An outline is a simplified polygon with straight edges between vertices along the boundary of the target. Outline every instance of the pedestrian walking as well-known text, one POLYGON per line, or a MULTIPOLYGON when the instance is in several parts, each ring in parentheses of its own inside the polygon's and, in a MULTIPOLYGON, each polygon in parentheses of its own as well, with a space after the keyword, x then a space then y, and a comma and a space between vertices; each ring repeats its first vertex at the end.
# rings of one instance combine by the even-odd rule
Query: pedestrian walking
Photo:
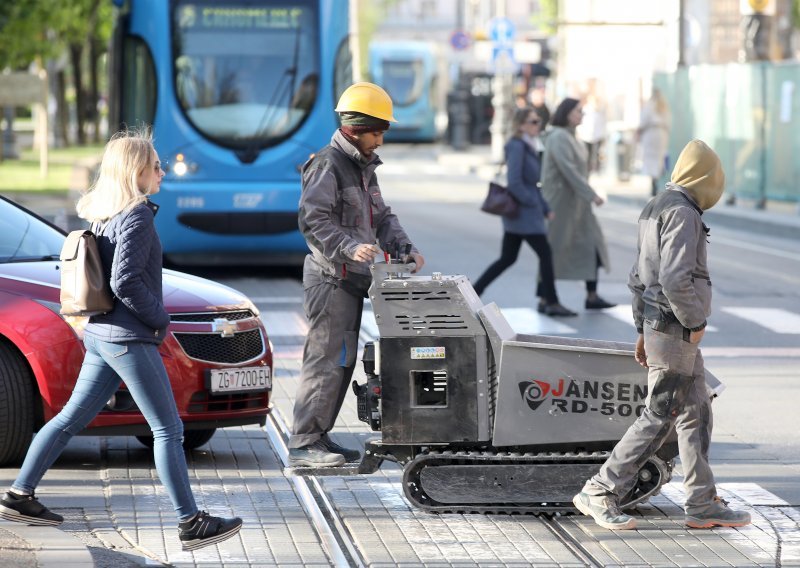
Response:
POLYGON ((635 350, 636 361, 648 368, 648 399, 643 412, 618 443, 598 474, 591 478, 574 499, 575 506, 584 514, 593 517, 599 526, 611 529, 631 529, 636 527, 636 519, 618 510, 618 498, 628 493, 635 482, 640 467, 663 444, 674 424, 677 433, 679 453, 684 469, 685 525, 692 528, 739 527, 750 523, 750 513, 730 509, 716 494, 715 481, 708 460, 711 412, 702 355, 699 349, 711 310, 712 287, 707 262, 707 241, 709 230, 702 221, 702 213, 717 203, 724 189, 724 174, 718 155, 701 140, 692 140, 681 152, 666 191, 651 199, 640 215, 638 223, 638 254, 630 274, 629 287, 633 294, 632 308, 638 335, 635 350))
POLYGON ((665 171, 666 167, 671 117, 668 103, 660 90, 654 88, 649 100, 642 109, 641 113, 640 124, 637 130, 637 136, 639 148, 641 155, 643 173, 651 178, 651 192, 654 197, 658 191, 658 183, 665 171))
POLYGON ((380 250, 409 252, 408 259, 416 264, 415 272, 422 268, 424 260, 382 197, 375 170, 382 163, 375 150, 383 144, 383 135, 394 120, 392 102, 386 91, 371 83, 361 82, 352 85, 341 95, 336 110, 341 120, 341 127, 333 135, 330 143, 303 166, 299 224, 311 253, 305 258, 303 274, 304 308, 310 325, 305 343, 300 379, 295 399, 292 433, 289 443, 289 464, 293 466, 318 467, 338 466, 360 459, 359 451, 341 447, 329 437, 346 395, 355 366, 363 302, 371 281, 369 266, 380 250))
POLYGON ((588 96, 586 103, 583 107, 584 114, 583 119, 576 129, 578 137, 586 144, 588 152, 588 158, 589 172, 600 172, 603 161, 603 147, 606 136, 606 111, 605 106, 598 97, 593 94, 588 96))
POLYGON ((609 257, 602 231, 592 209, 592 204, 600 206, 605 200, 595 192, 588 183, 588 154, 586 146, 575 137, 576 127, 582 122, 583 112, 580 101, 567 97, 558 106, 553 116, 552 127, 545 138, 545 149, 542 168, 542 194, 555 214, 555 219, 548 226, 548 238, 553 254, 553 262, 556 279, 585 280, 587 294, 584 308, 592 310, 609 308, 616 306, 597 295, 598 272, 600 266, 609 268, 609 257))
POLYGON ((539 85, 532 88, 529 93, 529 99, 530 103, 541 119, 540 131, 544 132, 551 118, 551 114, 549 108, 546 103, 545 96, 545 90, 543 86, 539 85))
POLYGON ((184 550, 193 550, 228 539, 239 531, 242 521, 238 518, 220 518, 198 510, 190 485, 182 443, 183 429, 166 370, 158 350, 171 319, 164 308, 162 294, 162 248, 153 222, 157 207, 148 198, 159 191, 164 172, 147 132, 121 132, 112 137, 105 149, 98 178, 93 187, 77 202, 78 215, 91 222, 97 235, 98 248, 114 299, 114 308, 106 314, 91 316, 84 330, 85 357, 71 397, 60 413, 44 425, 33 440, 18 476, 0 502, 0 518, 32 525, 61 525, 63 518, 40 503, 34 494, 36 487, 72 437, 82 431, 107 403, 123 381, 153 432, 155 466, 178 515, 178 536, 184 550))
POLYGON ((535 251, 539 259, 540 282, 537 291, 543 313, 552 316, 573 316, 578 315, 560 304, 556 292, 551 250, 547 238, 547 220, 554 217, 539 188, 540 170, 540 155, 536 148, 541 122, 539 114, 530 107, 516 110, 512 118, 513 135, 505 145, 505 152, 507 172, 507 188, 519 204, 519 213, 516 217, 502 216, 504 231, 500 258, 487 268, 473 286, 479 296, 495 279, 516 262, 523 240, 535 251))

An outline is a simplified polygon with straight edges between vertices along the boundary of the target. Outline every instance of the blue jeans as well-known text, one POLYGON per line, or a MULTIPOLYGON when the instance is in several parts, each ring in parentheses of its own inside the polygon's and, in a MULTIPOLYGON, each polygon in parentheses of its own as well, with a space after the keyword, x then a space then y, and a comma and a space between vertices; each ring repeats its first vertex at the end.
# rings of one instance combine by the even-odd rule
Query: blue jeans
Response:
POLYGON ((165 367, 155 344, 138 342, 120 343, 105 342, 86 335, 84 342, 86 353, 73 393, 64 408, 37 433, 29 449, 18 477, 12 486, 12 490, 30 493, 34 491, 44 474, 59 456, 71 438, 83 430, 102 409, 123 381, 152 430, 154 441, 154 460, 159 477, 166 488, 180 521, 187 520, 197 513, 197 507, 191 490, 182 442, 183 430, 165 367))

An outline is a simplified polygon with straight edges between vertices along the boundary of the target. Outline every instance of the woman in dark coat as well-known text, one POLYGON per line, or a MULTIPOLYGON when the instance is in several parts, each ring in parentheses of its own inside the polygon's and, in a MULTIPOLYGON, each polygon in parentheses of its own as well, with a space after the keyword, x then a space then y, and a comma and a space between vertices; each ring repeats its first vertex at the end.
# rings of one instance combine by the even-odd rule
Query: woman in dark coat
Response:
POLYGON ((540 157, 533 145, 539 133, 541 120, 533 108, 524 108, 516 111, 512 119, 513 135, 504 147, 508 174, 508 190, 519 203, 519 215, 513 218, 503 216, 504 233, 500 258, 487 268, 474 285, 476 292, 480 295, 491 282, 516 261, 523 239, 535 251, 539 258, 541 280, 537 292, 540 297, 541 312, 551 316, 572 316, 577 315, 560 304, 555 289, 551 250, 547 240, 547 219, 552 218, 552 214, 538 187, 540 175, 540 157))
POLYGON ((552 127, 545 138, 545 149, 542 167, 542 193, 555 213, 555 221, 549 224, 548 239, 553 251, 553 262, 556 279, 585 280, 587 292, 585 309, 603 309, 615 306, 597 295, 598 270, 600 266, 609 268, 609 257, 602 231, 592 209, 592 205, 602 205, 605 201, 588 184, 588 152, 585 144, 575 138, 575 129, 582 120, 583 113, 580 101, 567 97, 558 106, 553 116, 552 127))

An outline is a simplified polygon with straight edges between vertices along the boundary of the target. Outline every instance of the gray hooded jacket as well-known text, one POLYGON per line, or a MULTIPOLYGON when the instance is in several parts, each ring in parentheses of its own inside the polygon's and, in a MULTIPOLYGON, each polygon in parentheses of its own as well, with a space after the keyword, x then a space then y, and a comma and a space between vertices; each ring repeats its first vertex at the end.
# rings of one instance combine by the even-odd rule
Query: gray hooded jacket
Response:
POLYGON ((643 210, 638 220, 638 255, 629 276, 629 287, 633 294, 632 308, 636 327, 641 334, 646 305, 656 309, 667 318, 674 318, 684 327, 694 331, 704 328, 711 313, 712 286, 707 263, 707 236, 709 231, 700 218, 703 211, 712 207, 719 199, 724 188, 725 176, 718 155, 701 140, 693 140, 686 145, 678 158, 666 191, 653 198, 643 210))

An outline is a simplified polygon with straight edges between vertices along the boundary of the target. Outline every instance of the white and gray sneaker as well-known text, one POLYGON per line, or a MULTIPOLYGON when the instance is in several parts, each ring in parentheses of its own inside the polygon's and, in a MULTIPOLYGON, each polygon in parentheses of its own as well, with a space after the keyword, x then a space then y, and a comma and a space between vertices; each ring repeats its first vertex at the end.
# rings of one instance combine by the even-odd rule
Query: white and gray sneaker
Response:
POLYGON ((612 495, 594 496, 590 495, 584 492, 581 492, 573 497, 573 502, 576 507, 582 513, 593 518, 598 525, 604 528, 612 530, 628 530, 636 528, 636 518, 621 512, 612 495))

